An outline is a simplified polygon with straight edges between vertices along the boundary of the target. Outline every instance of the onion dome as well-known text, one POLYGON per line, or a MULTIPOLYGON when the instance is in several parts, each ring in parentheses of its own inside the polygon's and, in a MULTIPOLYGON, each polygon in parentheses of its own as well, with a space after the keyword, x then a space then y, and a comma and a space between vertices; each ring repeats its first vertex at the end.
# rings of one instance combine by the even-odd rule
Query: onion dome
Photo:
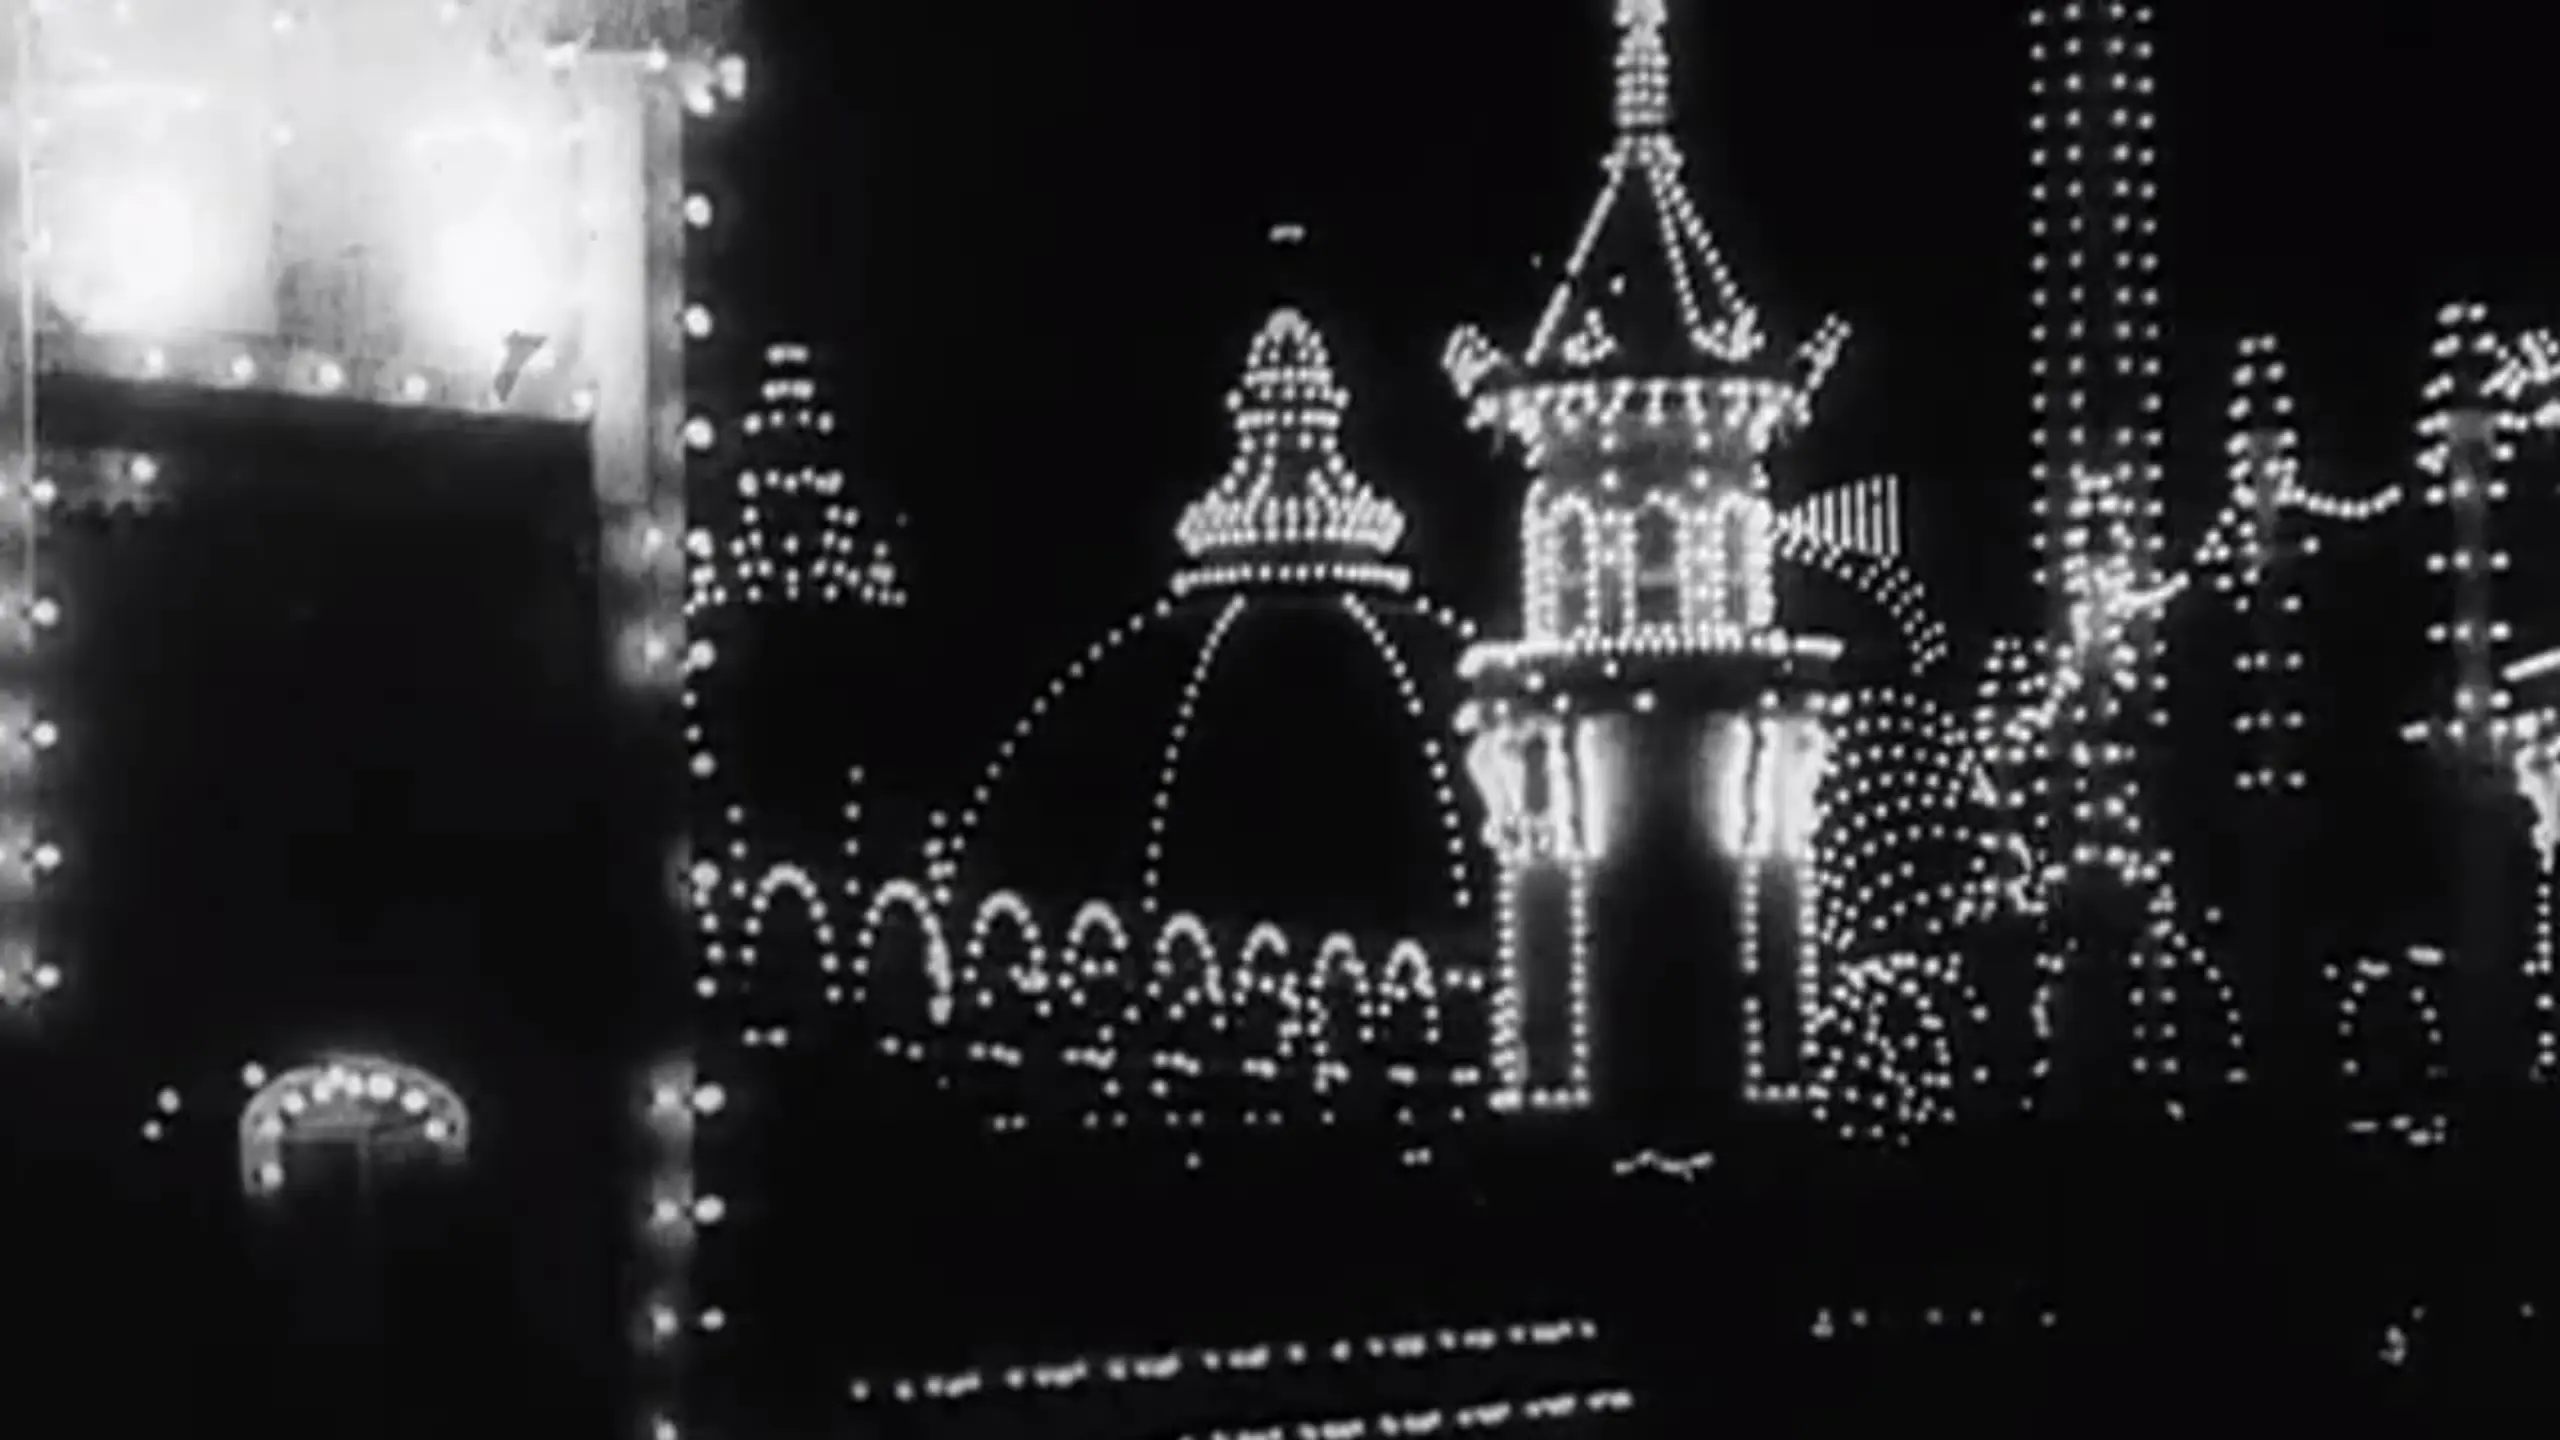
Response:
POLYGON ((1341 930, 1360 938, 1464 941, 1481 931, 1479 862, 1446 737, 1456 697, 1456 658, 1473 631, 1453 613, 1421 596, 1396 556, 1405 516, 1356 474, 1337 447, 1348 396, 1333 374, 1323 337, 1300 309, 1282 307, 1259 328, 1230 397, 1236 449, 1220 479, 1184 513, 1176 532, 1186 562, 1163 594, 1095 641, 1039 694, 991 758, 937 851, 932 874, 942 897, 1017 889, 1045 913, 1096 899, 1162 917, 1187 910, 1238 936, 1266 921, 1302 936, 1341 930))
POLYGON ((1773 423, 1799 424, 1847 339, 1846 325, 1833 319, 1791 357, 1773 353, 1760 316, 1688 193, 1682 150, 1674 134, 1667 0, 1617 0, 1613 142, 1602 163, 1604 182, 1531 335, 1517 355, 1505 353, 1472 326, 1457 332, 1444 359, 1461 396, 1479 401, 1479 424, 1502 411, 1497 395, 1542 392, 1572 381, 1761 381, 1773 423))
POLYGON ((1238 583, 1317 582, 1403 589, 1408 573, 1388 561, 1403 537, 1406 521, 1401 509, 1367 485, 1342 455, 1339 437, 1350 399, 1336 379, 1321 333, 1295 308, 1280 308, 1269 317, 1250 345, 1242 378, 1227 398, 1235 446, 1225 471, 1207 493, 1187 507, 1175 529, 1177 541, 1194 566, 1176 581, 1184 590, 1238 583))

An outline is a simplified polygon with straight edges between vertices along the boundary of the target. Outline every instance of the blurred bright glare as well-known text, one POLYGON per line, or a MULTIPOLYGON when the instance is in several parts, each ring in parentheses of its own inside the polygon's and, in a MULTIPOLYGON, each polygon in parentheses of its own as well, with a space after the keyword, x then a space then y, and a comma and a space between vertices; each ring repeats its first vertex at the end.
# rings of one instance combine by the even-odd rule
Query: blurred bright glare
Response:
POLYGON ((545 333, 559 317, 562 279, 526 217, 491 210, 463 218, 446 227, 431 257, 426 299, 431 323, 445 342, 498 354, 510 333, 545 333))
POLYGON ((51 237, 50 265, 57 282, 51 293, 77 323, 97 330, 154 334, 189 328, 200 322, 212 268, 200 216, 179 184, 165 177, 140 177, 92 186, 72 198, 51 237))

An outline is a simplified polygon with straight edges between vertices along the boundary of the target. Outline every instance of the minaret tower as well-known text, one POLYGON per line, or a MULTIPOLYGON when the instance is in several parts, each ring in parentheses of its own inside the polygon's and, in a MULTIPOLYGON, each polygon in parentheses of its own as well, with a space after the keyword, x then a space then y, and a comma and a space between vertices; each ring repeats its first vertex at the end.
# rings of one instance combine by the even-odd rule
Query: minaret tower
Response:
POLYGON ((1473 647, 1462 666, 1474 696, 1460 714, 1498 868, 1497 1105, 1514 1110, 1587 1112, 1609 1133, 1646 1145, 1690 1143, 1722 1132, 1747 1105, 1793 1100, 1811 1069, 1808 1036, 1821 982, 1815 954, 1814 799, 1824 748, 1820 678, 1839 643, 1785 630, 1773 581, 1772 451, 1801 425, 1847 334, 1836 319, 1794 355, 1774 353, 1686 192, 1672 114, 1665 0, 1618 0, 1614 124, 1603 187, 1525 348, 1508 355, 1470 326, 1451 339, 1445 363, 1471 419, 1516 443, 1533 477, 1522 505, 1521 636, 1473 647))

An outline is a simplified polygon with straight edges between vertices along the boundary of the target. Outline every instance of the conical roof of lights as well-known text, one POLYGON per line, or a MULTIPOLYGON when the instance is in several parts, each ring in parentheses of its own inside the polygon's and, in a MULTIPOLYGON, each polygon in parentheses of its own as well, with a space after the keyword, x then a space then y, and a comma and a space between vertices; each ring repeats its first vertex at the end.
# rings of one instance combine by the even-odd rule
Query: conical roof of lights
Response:
POLYGON ((1516 357, 1497 348, 1472 326, 1454 336, 1445 361, 1462 395, 1544 381, 1756 377, 1790 382, 1808 396, 1819 388, 1846 338, 1846 326, 1831 320, 1793 358, 1771 354, 1758 309, 1746 296, 1686 188, 1682 150, 1672 132, 1672 64, 1665 36, 1669 0, 1615 0, 1614 140, 1603 161, 1605 180, 1531 335, 1516 357))
POLYGON ((1176 584, 1185 591, 1206 583, 1384 583, 1401 590, 1404 572, 1390 562, 1407 525, 1401 509, 1361 479, 1342 453, 1340 435, 1350 396, 1336 378, 1323 336, 1301 310, 1285 305, 1271 313, 1249 345, 1242 377, 1226 398, 1235 442, 1230 461, 1209 490, 1185 509, 1175 529, 1176 539, 1193 566, 1176 584))

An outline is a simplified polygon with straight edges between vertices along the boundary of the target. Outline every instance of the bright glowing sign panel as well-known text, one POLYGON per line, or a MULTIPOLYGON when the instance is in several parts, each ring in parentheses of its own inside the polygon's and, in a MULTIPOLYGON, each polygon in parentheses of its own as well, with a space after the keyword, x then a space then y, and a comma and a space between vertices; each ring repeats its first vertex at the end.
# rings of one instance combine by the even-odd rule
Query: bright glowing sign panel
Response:
POLYGON ((597 357, 589 343, 601 328, 626 347, 647 329, 598 311, 631 303, 654 215, 646 139, 661 88, 711 86, 716 78, 637 44, 616 53, 583 42, 609 30, 632 42, 659 5, 539 0, 33 0, 16 99, 25 137, 37 320, 49 364, 130 377, 337 391, 393 402, 517 408, 587 418, 599 374, 635 357, 597 357))

